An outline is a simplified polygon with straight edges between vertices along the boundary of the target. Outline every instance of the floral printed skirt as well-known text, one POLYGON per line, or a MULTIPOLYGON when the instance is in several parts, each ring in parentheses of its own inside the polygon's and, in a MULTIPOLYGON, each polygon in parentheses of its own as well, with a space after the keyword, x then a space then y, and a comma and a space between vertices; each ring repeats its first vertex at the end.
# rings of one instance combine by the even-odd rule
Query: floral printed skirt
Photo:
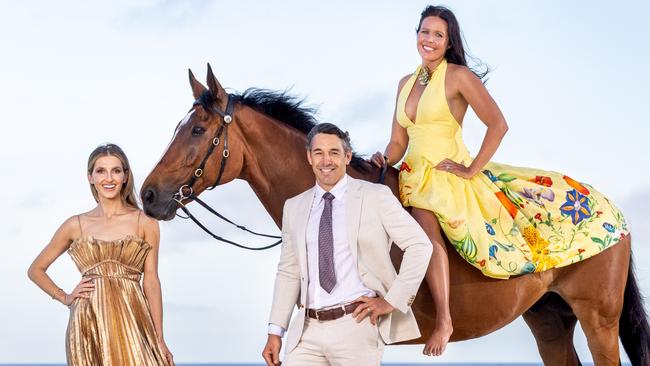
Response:
POLYGON ((434 211, 444 232, 460 255, 468 262, 490 277, 502 278, 566 266, 597 254, 620 241, 629 232, 623 215, 608 199, 588 184, 578 182, 560 173, 488 162, 483 171, 470 179, 463 179, 451 173, 435 169, 433 164, 424 158, 416 159, 408 156, 400 169, 400 197, 403 205, 434 211))

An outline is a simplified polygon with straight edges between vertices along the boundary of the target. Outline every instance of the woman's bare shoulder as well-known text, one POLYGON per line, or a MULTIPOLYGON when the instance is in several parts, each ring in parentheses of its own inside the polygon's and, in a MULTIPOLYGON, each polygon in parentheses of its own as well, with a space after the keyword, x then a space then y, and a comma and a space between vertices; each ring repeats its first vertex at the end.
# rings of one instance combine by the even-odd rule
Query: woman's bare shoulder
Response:
POLYGON ((144 211, 140 210, 139 215, 140 213, 140 222, 142 226, 145 231, 158 231, 159 229, 159 222, 155 219, 145 214, 144 211))
POLYGON ((400 89, 402 88, 405 83, 409 80, 412 75, 413 74, 408 74, 401 78, 398 84, 400 89))
POLYGON ((472 70, 468 67, 463 65, 448 63, 447 70, 448 75, 452 75, 451 76, 463 78, 468 77, 476 77, 476 76, 472 70))
POLYGON ((72 240, 81 236, 80 216, 82 213, 76 214, 69 217, 61 224, 57 231, 56 236, 65 238, 69 240, 72 240))
POLYGON ((447 69, 447 75, 454 81, 462 82, 473 81, 481 81, 472 70, 468 67, 463 65, 453 64, 449 63, 447 69))

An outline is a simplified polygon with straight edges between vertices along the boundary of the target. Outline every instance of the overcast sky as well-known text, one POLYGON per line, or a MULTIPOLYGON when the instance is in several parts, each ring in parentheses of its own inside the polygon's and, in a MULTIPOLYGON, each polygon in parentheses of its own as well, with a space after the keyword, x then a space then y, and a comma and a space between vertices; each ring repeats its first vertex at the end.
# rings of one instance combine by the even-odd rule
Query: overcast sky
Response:
MULTIPOLYGON (((65 218, 94 207, 84 171, 88 154, 98 144, 109 141, 122 145, 130 159, 139 185, 158 160, 179 121, 193 102, 186 74, 189 67, 203 81, 209 61, 222 85, 241 91, 251 86, 286 90, 320 107, 319 119, 336 123, 350 131, 356 151, 369 155, 387 143, 398 80, 418 65, 414 28, 426 3, 422 1, 129 1, 2 1, 0 16, 0 112, 1 117, 0 154, 4 172, 0 186, 5 207, 1 214, 0 302, 0 362, 65 362, 64 338, 69 310, 52 300, 27 279, 26 269, 65 218)), ((493 160, 505 163, 564 172, 601 190, 624 211, 634 235, 633 246, 642 290, 650 296, 650 221, 647 207, 650 202, 650 172, 646 167, 650 122, 647 113, 649 94, 648 6, 644 2, 564 1, 455 1, 446 3, 456 12, 471 53, 492 67, 487 87, 503 111, 511 128, 493 160)), ((160 272, 164 296, 166 341, 178 362, 257 362, 266 338, 266 327, 279 249, 254 254, 214 242, 189 222, 178 219, 162 225, 160 272)), ((499 331, 477 340, 451 344, 440 362, 539 361, 532 336, 521 319, 499 331)), ((235 220, 262 232, 279 232, 246 183, 237 181, 205 194, 204 198, 235 220)), ((48 271, 57 284, 68 291, 77 283, 80 274, 66 253, 48 271)), ((387 347, 384 361, 426 361, 419 346, 387 347)), ((472 113, 467 113, 464 135, 469 149, 477 152, 485 129, 472 113)), ((255 244, 262 243, 215 221, 211 226, 224 236, 255 244)), ((590 360, 584 338, 578 333, 577 349, 581 357, 590 360)))

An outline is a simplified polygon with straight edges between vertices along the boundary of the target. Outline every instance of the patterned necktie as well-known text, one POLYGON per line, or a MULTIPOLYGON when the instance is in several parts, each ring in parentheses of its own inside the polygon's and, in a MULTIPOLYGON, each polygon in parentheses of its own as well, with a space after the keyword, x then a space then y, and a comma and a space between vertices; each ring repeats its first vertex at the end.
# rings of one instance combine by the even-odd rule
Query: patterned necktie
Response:
POLYGON ((324 208, 321 217, 320 222, 318 239, 319 261, 319 281, 322 288, 328 293, 330 293, 336 284, 336 275, 334 269, 333 246, 332 221, 332 201, 335 197, 331 193, 327 192, 323 195, 324 203, 324 208))

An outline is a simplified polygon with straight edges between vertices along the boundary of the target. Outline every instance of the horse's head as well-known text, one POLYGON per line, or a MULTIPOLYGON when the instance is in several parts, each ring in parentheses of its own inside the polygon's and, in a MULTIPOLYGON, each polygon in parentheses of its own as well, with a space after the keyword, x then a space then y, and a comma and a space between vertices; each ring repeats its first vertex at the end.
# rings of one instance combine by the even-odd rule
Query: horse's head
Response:
POLYGON ((195 101, 186 116, 178 123, 171 141, 159 162, 145 180, 141 192, 141 197, 146 214, 160 220, 171 220, 175 215, 179 202, 187 203, 187 198, 192 193, 197 196, 207 188, 230 181, 239 176, 243 163, 242 144, 234 142, 238 134, 229 127, 238 118, 234 113, 235 97, 229 96, 217 80, 208 64, 207 82, 208 88, 197 81, 190 69, 189 79, 195 101))

